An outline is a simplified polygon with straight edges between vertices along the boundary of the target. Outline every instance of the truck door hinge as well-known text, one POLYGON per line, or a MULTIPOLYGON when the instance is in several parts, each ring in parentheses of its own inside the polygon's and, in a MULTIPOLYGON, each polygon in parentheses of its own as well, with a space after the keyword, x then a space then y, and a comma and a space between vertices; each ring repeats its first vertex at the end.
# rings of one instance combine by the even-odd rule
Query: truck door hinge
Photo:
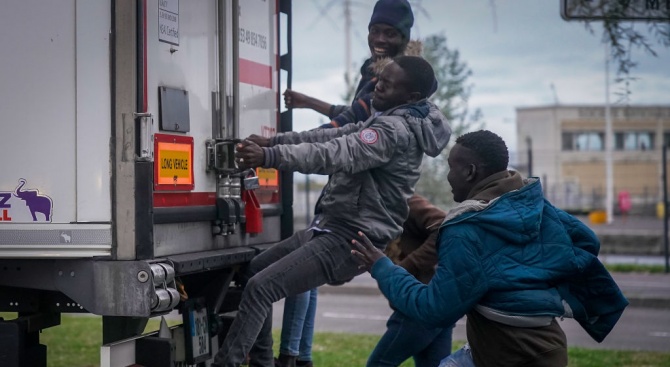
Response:
POLYGON ((146 112, 144 113, 133 113, 134 116, 138 124, 139 134, 139 151, 136 160, 139 161, 153 161, 153 146, 152 142, 153 122, 153 117, 151 113, 146 112))

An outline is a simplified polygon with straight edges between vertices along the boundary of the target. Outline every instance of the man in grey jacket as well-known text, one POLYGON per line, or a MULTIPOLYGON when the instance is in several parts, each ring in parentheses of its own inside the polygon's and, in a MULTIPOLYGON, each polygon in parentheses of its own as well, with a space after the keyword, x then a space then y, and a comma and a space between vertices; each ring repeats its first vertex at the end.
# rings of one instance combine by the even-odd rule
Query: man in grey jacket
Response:
POLYGON ((351 279, 363 271, 352 256, 349 242, 359 230, 365 232, 380 250, 401 234, 403 224, 408 214, 408 198, 412 195, 420 174, 420 168, 424 153, 434 157, 447 145, 451 132, 448 122, 438 108, 426 99, 435 79, 432 67, 420 57, 399 56, 382 71, 375 89, 372 105, 374 112, 368 120, 335 129, 319 129, 302 132, 286 132, 269 139, 253 135, 237 146, 236 158, 241 167, 261 167, 331 176, 315 207, 315 218, 310 228, 298 232, 254 258, 245 273, 247 280, 237 315, 212 365, 222 367, 239 367, 258 337, 256 347, 264 350, 254 352, 255 364, 271 367, 273 360, 271 346, 272 304, 286 296, 300 293, 324 284, 351 279))

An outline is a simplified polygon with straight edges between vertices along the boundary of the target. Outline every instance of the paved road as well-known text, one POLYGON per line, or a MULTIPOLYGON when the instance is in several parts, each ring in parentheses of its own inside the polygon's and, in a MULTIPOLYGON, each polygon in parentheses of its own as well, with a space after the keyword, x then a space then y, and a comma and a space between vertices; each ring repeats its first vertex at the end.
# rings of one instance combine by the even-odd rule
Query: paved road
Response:
MULTIPOLYGON (((593 341, 574 320, 566 319, 560 323, 567 335, 569 345, 590 348, 621 350, 661 351, 670 353, 670 274, 647 274, 613 273, 613 277, 631 303, 612 332, 602 344, 593 341)), ((366 273, 339 287, 324 286, 320 288, 316 324, 317 332, 331 332, 381 334, 385 331, 385 323, 391 312, 386 300, 379 292, 373 279, 366 273)), ((587 217, 579 217, 598 234, 663 234, 663 220, 653 217, 632 217, 625 219, 616 216, 611 224, 590 224, 587 217)), ((665 265, 666 259, 662 256, 612 255, 603 255, 600 260, 606 263, 627 263, 665 265)), ((283 300, 275 304, 273 316, 274 328, 281 328, 283 300)), ((465 319, 458 322, 454 331, 454 340, 465 340, 465 319)))
MULTIPOLYGON (((599 344, 591 339, 575 321, 567 319, 560 323, 566 334, 570 346, 602 349, 656 351, 670 352, 670 310, 635 307, 628 307, 617 326, 603 343, 599 344)), ((391 312, 386 299, 380 295, 357 295, 337 293, 320 292, 318 300, 316 323, 316 332, 327 332, 373 334, 381 335, 385 330, 385 323, 391 312)), ((273 315, 273 327, 280 330, 283 308, 283 300, 275 304, 273 315)), ((465 331, 465 319, 458 322, 454 331, 454 340, 466 340, 465 331)))
MULTIPOLYGON (((648 274, 614 273, 613 277, 631 303, 615 328, 605 341, 600 344, 592 340, 574 320, 566 319, 560 323, 566 333, 570 345, 590 348, 659 351, 670 352, 670 274, 648 274)), ((320 288, 317 309, 316 330, 332 332, 382 334, 385 330, 385 323, 391 312, 386 300, 380 293, 369 273, 364 273, 343 286, 324 286, 320 288)), ((274 328, 281 328, 281 320, 283 308, 283 300, 275 304, 273 315, 274 328)), ((454 333, 454 340, 465 340, 464 319, 457 324, 454 333)))
MULTIPOLYGON (((632 305, 650 308, 661 308, 666 309, 670 314, 670 274, 652 274, 630 273, 613 273, 612 275, 626 297, 628 298, 632 305)), ((324 286, 320 288, 321 293, 354 294, 379 294, 376 282, 368 273, 364 273, 345 285, 336 287, 330 286, 324 286)), ((639 257, 631 257, 630 258, 636 259, 639 257)))

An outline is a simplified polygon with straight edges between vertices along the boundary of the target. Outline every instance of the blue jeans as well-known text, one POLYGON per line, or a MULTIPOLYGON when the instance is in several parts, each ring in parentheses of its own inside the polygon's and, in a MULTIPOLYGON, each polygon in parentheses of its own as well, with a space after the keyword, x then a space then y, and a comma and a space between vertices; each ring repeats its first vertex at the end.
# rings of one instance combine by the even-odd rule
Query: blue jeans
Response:
POLYGON ((451 354, 453 327, 443 328, 432 328, 416 322, 395 310, 387 322, 387 330, 378 343, 367 361, 367 367, 398 366, 412 356, 416 367, 435 367, 446 357, 451 354))
POLYGON ((470 349, 468 344, 465 344, 464 346, 453 354, 444 359, 439 365, 438 367, 475 367, 472 357, 471 349, 470 349))
POLYGON ((240 367, 256 341, 252 358, 258 365, 273 366, 272 339, 271 331, 272 321, 272 304, 285 297, 302 293, 327 283, 347 280, 361 274, 362 270, 358 268, 359 264, 351 253, 351 238, 334 232, 319 232, 315 234, 303 230, 280 242, 255 257, 250 263, 245 275, 249 279, 243 292, 237 314, 214 360, 213 367, 240 367))
POLYGON ((316 312, 317 300, 317 289, 315 288, 305 292, 294 296, 290 296, 285 299, 281 334, 280 353, 293 356, 298 356, 298 360, 305 361, 312 361, 311 353, 314 329, 314 321, 316 312))

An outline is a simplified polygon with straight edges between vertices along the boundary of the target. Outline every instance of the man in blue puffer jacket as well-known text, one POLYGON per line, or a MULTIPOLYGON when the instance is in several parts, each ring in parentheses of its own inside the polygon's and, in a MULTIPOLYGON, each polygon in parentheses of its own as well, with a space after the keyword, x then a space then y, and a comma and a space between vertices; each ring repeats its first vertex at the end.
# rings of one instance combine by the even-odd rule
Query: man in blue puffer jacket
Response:
POLYGON ((601 342, 613 328, 628 303, 613 279, 598 259, 599 241, 595 234, 579 220, 552 205, 544 198, 539 180, 535 178, 523 180, 517 172, 507 170, 508 151, 503 140, 492 132, 483 130, 459 136, 448 157, 449 171, 448 178, 457 207, 449 211, 439 232, 438 249, 439 264, 435 275, 429 284, 423 284, 402 268, 395 265, 379 251, 372 246, 361 232, 362 243, 354 240, 352 253, 360 258, 377 281, 380 289, 397 310, 412 318, 430 325, 448 327, 467 314, 467 335, 469 346, 444 360, 439 366, 464 366, 455 361, 470 354, 475 366, 567 366, 567 344, 565 335, 555 318, 572 317, 597 341, 601 342))

